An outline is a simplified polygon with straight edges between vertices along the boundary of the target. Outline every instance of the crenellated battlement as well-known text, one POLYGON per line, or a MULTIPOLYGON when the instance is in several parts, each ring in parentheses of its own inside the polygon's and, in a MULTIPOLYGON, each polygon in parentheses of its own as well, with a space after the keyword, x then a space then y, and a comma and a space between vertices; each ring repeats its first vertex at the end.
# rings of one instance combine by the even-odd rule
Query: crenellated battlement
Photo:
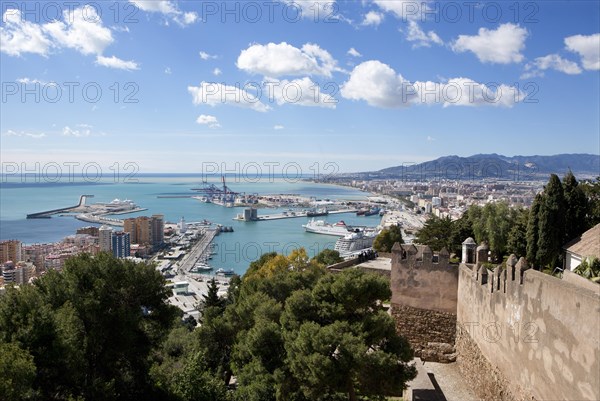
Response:
POLYGON ((477 378, 474 383, 480 395, 486 394, 491 398, 501 400, 542 399, 568 399, 595 400, 600 399, 600 385, 595 377, 600 368, 600 350, 598 346, 600 327, 600 286, 594 287, 567 271, 562 279, 531 269, 526 260, 511 255, 503 266, 488 269, 482 252, 474 263, 462 263, 459 267, 457 311, 457 328, 456 347, 459 366, 464 375, 477 378), (545 377, 543 386, 537 385, 535 377, 545 377))
POLYGON ((404 268, 411 268, 424 269, 439 268, 444 269, 449 267, 449 252, 444 248, 439 252, 432 252, 429 246, 425 245, 405 244, 396 243, 392 249, 393 258, 392 262, 404 268))
POLYGON ((415 350, 416 355, 426 360, 446 362, 456 360, 464 376, 472 378, 471 383, 482 398, 506 401, 519 400, 568 399, 600 400, 600 383, 597 379, 597 373, 600 369, 600 287, 566 270, 560 279, 532 269, 525 259, 511 255, 504 264, 490 269, 488 261, 489 247, 484 243, 478 245, 469 237, 463 244, 461 265, 449 264, 449 253, 445 249, 435 254, 427 245, 395 244, 392 250, 391 286, 393 311, 399 331, 406 337, 415 350))
POLYGON ((391 282, 393 311, 399 329, 412 345, 416 354, 424 360, 449 362, 455 360, 454 343, 456 328, 456 319, 458 276, 458 265, 449 263, 449 254, 445 248, 435 254, 428 246, 408 244, 395 244, 392 250, 392 259, 391 282))

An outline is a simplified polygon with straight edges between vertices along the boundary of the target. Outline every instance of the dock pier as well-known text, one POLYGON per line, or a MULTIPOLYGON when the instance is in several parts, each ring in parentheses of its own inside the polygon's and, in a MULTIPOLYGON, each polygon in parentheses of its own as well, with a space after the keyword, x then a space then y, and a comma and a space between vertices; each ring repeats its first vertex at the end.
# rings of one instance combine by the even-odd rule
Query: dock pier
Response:
POLYGON ((189 253, 185 257, 179 266, 179 270, 188 273, 193 269, 195 264, 208 252, 210 252, 210 245, 215 237, 218 233, 218 230, 214 229, 207 229, 204 233, 201 239, 194 245, 189 253))
POLYGON ((63 208, 29 214, 25 215, 27 219, 45 218, 49 218, 53 215, 63 212, 69 212, 75 209, 79 208, 85 204, 87 198, 93 198, 95 195, 81 195, 80 197, 79 204, 74 206, 63 208))
POLYGON ((327 215, 308 216, 308 212, 304 211, 298 212, 294 212, 294 214, 288 213, 280 213, 268 215, 260 215, 255 218, 257 219, 250 220, 246 220, 238 216, 233 218, 233 220, 242 221, 264 221, 286 219, 294 218, 319 217, 325 217, 328 215, 340 214, 351 213, 355 213, 358 211, 355 209, 345 209, 341 210, 328 211, 327 215))

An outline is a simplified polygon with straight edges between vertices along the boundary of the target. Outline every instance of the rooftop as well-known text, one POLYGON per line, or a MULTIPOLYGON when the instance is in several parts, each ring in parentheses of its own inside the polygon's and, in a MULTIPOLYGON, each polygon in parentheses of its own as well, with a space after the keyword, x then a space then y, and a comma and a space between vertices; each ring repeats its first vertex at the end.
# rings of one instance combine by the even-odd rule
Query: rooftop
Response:
POLYGON ((600 224, 598 224, 581 235, 581 236, 574 239, 563 246, 564 249, 568 252, 579 255, 583 257, 595 257, 600 259, 600 224))

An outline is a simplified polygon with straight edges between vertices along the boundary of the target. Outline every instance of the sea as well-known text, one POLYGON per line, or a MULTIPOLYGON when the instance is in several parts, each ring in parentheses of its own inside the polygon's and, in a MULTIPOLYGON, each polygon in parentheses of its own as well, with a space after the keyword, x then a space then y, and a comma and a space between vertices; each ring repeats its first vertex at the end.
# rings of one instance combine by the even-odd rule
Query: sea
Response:
MULTIPOLYGON (((177 223, 182 217, 188 222, 207 220, 213 223, 232 227, 234 232, 221 234, 214 239, 216 253, 208 263, 215 268, 233 269, 237 274, 244 274, 250 262, 257 259, 264 253, 273 251, 286 254, 303 246, 311 257, 327 248, 333 249, 337 237, 310 233, 306 233, 302 227, 309 219, 305 217, 255 222, 243 222, 232 219, 245 208, 238 207, 228 208, 190 198, 162 198, 158 196, 200 195, 191 189, 203 186, 203 179, 199 175, 139 175, 134 181, 116 182, 106 178, 98 181, 57 182, 0 182, 0 240, 16 239, 28 244, 57 242, 69 235, 75 234, 77 228, 94 225, 75 219, 73 215, 54 216, 49 219, 26 219, 27 214, 77 205, 81 195, 94 195, 88 203, 109 202, 115 199, 130 199, 146 211, 123 215, 113 216, 121 219, 143 215, 164 214, 166 222, 177 223)), ((231 191, 262 194, 293 194, 320 199, 363 201, 372 194, 347 187, 272 176, 261 180, 227 179, 227 184, 231 191)), ((349 213, 317 217, 332 223, 342 220, 348 225, 377 226, 381 218, 376 215, 367 217, 349 213)), ((259 214, 276 214, 288 209, 259 209, 259 214)), ((205 180, 218 186, 222 185, 218 176, 205 180)))

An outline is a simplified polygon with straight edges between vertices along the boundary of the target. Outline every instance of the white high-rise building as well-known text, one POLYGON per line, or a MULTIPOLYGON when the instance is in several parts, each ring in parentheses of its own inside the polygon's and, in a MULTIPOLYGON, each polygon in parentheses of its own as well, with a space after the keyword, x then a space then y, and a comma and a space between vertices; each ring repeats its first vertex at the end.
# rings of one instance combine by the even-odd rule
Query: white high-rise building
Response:
POLYGON ((111 252, 112 244, 112 233, 113 231, 111 227, 105 225, 99 228, 99 239, 100 251, 109 252, 111 252))

